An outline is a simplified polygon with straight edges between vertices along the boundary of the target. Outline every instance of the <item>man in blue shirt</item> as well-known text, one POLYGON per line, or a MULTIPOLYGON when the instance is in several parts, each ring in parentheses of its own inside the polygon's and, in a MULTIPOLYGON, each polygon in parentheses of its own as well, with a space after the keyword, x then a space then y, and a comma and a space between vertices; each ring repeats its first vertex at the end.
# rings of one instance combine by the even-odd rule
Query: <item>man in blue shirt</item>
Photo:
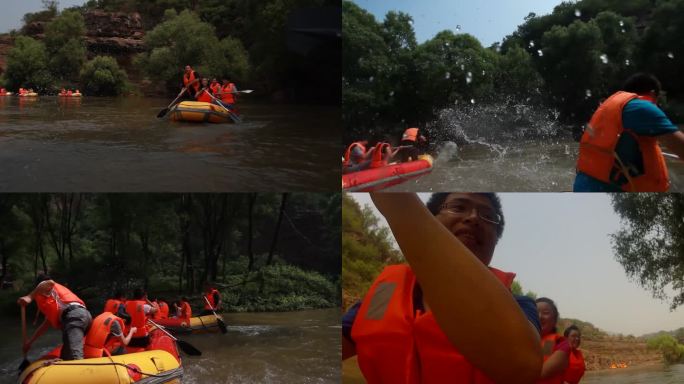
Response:
MULTIPOLYGON (((663 144, 680 157, 684 159, 684 134, 671 122, 660 108, 655 103, 661 91, 660 82, 652 75, 640 73, 629 78, 622 87, 622 91, 637 94, 637 97, 627 102, 622 109, 621 118, 624 131, 619 137, 614 148, 614 165, 610 175, 606 175, 611 181, 600 180, 587 174, 579 167, 573 187, 574 192, 619 192, 626 189, 632 179, 653 171, 644 165, 649 161, 645 157, 639 142, 643 138, 649 137, 653 138, 657 137, 658 142, 663 144)), ((587 155, 582 152, 582 144, 580 144, 580 157, 587 155)), ((587 133, 586 131, 582 139, 584 144, 587 133)), ((592 117, 592 121, 596 117, 600 110, 592 117)), ((604 129, 600 127, 590 127, 594 129, 604 129)), ((602 131, 595 134, 600 135, 602 131)))

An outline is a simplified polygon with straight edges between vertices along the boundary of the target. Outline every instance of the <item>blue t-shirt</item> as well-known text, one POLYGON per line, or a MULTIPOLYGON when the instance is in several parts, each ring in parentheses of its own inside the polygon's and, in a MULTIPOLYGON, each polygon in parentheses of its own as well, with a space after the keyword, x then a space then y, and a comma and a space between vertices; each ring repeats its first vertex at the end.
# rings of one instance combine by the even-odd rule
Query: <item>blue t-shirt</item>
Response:
MULTIPOLYGON (((674 133, 679 129, 667 118, 663 111, 650 101, 638 99, 633 99, 626 104, 622 113, 623 124, 624 128, 639 136, 657 136, 674 133)), ((643 174, 643 159, 636 140, 631 134, 623 134, 618 141, 615 151, 627 169, 631 170, 634 177, 643 174)), ((627 179, 621 174, 616 183, 605 183, 578 171, 573 188, 573 192, 620 192, 623 184, 627 183, 627 179)))
MULTIPOLYGON (((527 296, 522 296, 514 295, 514 297, 523 312, 527 318, 541 334, 541 327, 538 313, 535 301, 527 296)), ((352 342, 351 333, 353 324, 361 304, 361 300, 353 305, 343 316, 342 321, 342 328, 343 336, 352 342)), ((413 301, 416 310, 424 310, 424 306, 422 298, 422 292, 417 284, 413 294, 413 301)))

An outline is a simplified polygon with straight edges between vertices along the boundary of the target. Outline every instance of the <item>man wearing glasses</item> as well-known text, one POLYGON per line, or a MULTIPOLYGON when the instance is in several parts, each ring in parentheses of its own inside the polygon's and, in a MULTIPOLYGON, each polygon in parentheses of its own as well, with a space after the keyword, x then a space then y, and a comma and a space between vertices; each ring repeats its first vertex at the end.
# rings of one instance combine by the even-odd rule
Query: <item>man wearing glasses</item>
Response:
POLYGON ((351 308, 343 317, 343 360, 357 354, 359 366, 368 383, 432 383, 451 382, 484 383, 529 383, 537 379, 541 371, 540 325, 534 301, 528 297, 511 295, 510 288, 515 275, 489 267, 496 244, 503 231, 504 219, 498 197, 491 193, 434 193, 425 207, 415 194, 391 193, 376 193, 371 196, 377 208, 385 217, 408 264, 387 266, 375 281, 362 301, 351 308))

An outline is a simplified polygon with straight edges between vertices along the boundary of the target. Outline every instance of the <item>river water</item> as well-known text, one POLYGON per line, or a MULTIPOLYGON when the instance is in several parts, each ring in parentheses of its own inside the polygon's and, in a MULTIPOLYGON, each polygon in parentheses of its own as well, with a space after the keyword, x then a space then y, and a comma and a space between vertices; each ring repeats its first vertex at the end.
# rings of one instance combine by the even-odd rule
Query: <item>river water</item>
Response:
POLYGON ((339 189, 339 162, 333 154, 338 148, 341 135, 340 107, 277 105, 250 103, 245 97, 238 107, 244 121, 240 124, 198 124, 173 122, 155 117, 171 100, 139 97, 119 98, 86 97, 81 100, 55 97, 33 99, 0 96, 0 191, 123 192, 176 191, 180 192, 247 191, 330 191, 339 189))
MULTIPOLYGON (((257 313, 223 314, 229 331, 225 334, 203 334, 180 336, 202 352, 202 357, 183 356, 183 384, 266 383, 339 383, 341 351, 339 309, 327 309, 280 313, 257 313)), ((18 318, 15 322, 4 319, 0 323, 4 334, 0 348, 0 383, 16 383, 16 369, 21 362, 21 334, 18 318)), ((55 331, 51 331, 37 341, 28 357, 31 361, 61 341, 61 335, 55 331)))
MULTIPOLYGON (((423 192, 436 191, 556 192, 571 191, 575 176, 575 168, 578 155, 578 142, 572 138, 572 127, 559 123, 557 112, 532 105, 520 104, 508 101, 496 104, 463 106, 442 110, 435 120, 425 126, 431 142, 436 143, 434 168, 431 173, 388 189, 388 191, 423 192)), ((684 192, 684 161, 667 159, 671 182, 670 192, 684 192)))

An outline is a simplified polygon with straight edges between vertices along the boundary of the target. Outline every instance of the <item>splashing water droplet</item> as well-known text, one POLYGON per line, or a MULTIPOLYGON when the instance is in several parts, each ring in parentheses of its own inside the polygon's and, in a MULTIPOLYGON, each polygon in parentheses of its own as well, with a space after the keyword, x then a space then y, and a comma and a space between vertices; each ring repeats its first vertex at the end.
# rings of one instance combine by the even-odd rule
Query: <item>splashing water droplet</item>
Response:
POLYGON ((625 33, 626 31, 623 27, 621 30, 622 33, 625 33))
POLYGON ((532 48, 535 46, 534 41, 531 40, 529 43, 529 47, 532 48))
POLYGON ((373 82, 374 80, 374 76, 371 76, 369 79, 370 82, 373 82))
POLYGON ((456 31, 461 31, 461 26, 459 25, 456 26, 456 31))
POLYGON ((409 24, 412 25, 414 24, 414 22, 411 18, 411 20, 409 20, 409 24))
POLYGON ((445 45, 445 47, 449 47, 449 42, 446 42, 445 45))
POLYGON ((475 104, 475 100, 473 99, 470 100, 471 104, 475 104))
POLYGON ((485 70, 483 70, 482 73, 483 77, 486 73, 485 70))
POLYGON ((608 62, 608 58, 606 54, 601 54, 600 57, 601 61, 605 64, 609 63, 608 62))
POLYGON ((624 26, 624 22, 621 20, 620 19, 619 24, 622 28, 624 26))
POLYGON ((674 54, 672 52, 668 52, 667 57, 668 55, 668 58, 672 59, 674 58, 674 54))
POLYGON ((630 64, 630 60, 628 59, 625 60, 625 65, 629 66, 630 64))
POLYGON ((581 11, 579 9, 575 9, 575 15, 576 17, 580 17, 581 15, 581 11))
POLYGON ((460 67, 461 70, 464 70, 464 64, 461 64, 460 67))
POLYGON ((451 72, 446 72, 445 77, 445 79, 449 79, 451 74, 449 73, 451 72))
POLYGON ((466 77, 466 83, 469 84, 472 82, 472 74, 471 72, 467 72, 466 77))
POLYGON ((592 94, 590 89, 586 89, 585 94, 587 99, 588 98, 592 96, 592 94))
POLYGON ((394 95, 394 91, 391 91, 389 94, 390 98, 391 97, 394 95))
POLYGON ((537 50, 537 52, 538 56, 542 57, 543 56, 543 52, 540 48, 540 50, 537 50))

